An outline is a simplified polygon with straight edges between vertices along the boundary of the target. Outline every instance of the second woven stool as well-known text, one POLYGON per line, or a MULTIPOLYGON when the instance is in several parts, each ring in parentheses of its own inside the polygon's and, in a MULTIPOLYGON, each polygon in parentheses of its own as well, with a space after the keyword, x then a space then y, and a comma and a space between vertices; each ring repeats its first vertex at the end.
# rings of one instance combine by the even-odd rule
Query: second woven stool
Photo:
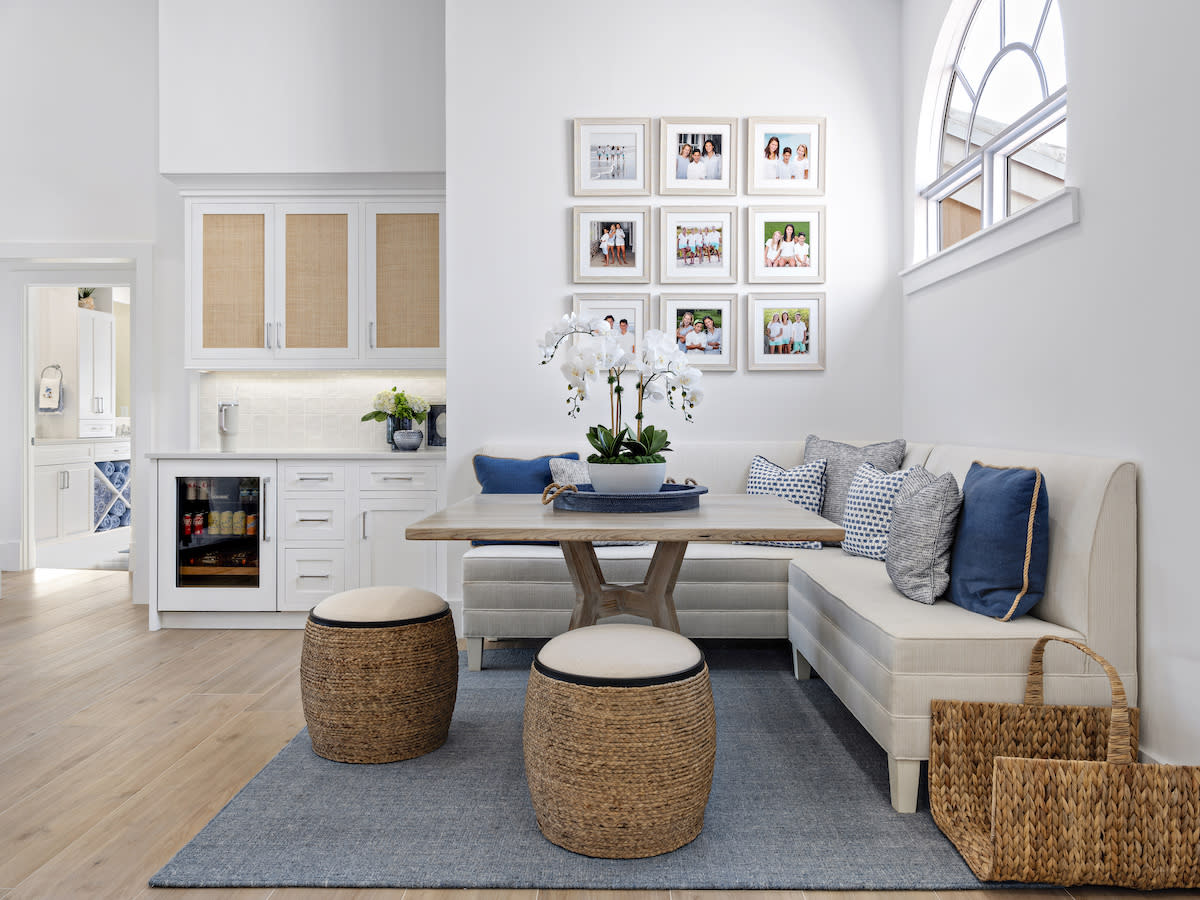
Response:
POLYGON ((449 605, 435 593, 412 587, 369 587, 328 596, 311 611, 305 629, 300 671, 303 708, 314 752, 327 759, 351 763, 384 763, 416 757, 440 747, 446 740, 456 699, 459 657, 449 605))
POLYGON ((642 858, 673 851, 699 836, 711 787, 716 748, 714 707, 707 666, 699 649, 685 637, 666 630, 643 625, 613 624, 583 627, 558 636, 544 645, 533 663, 528 684, 524 720, 524 767, 539 828, 548 840, 575 853, 602 858, 642 858))

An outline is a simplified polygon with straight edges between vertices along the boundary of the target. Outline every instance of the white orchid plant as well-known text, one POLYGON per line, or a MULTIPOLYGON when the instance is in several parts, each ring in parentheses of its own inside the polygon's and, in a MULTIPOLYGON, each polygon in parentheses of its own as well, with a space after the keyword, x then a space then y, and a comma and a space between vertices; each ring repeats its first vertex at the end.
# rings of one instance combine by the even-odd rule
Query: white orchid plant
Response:
POLYGON ((623 348, 605 318, 583 320, 573 313, 565 316, 539 340, 543 365, 550 364, 562 346, 566 344, 560 370, 567 380, 569 415, 576 418, 581 411, 581 404, 600 385, 607 385, 610 407, 610 424, 592 426, 587 433, 588 440, 597 452, 589 457, 589 462, 610 463, 665 462, 661 454, 670 450, 667 431, 645 423, 644 403, 666 401, 670 407, 680 409, 686 421, 693 421, 692 412, 703 396, 699 385, 702 373, 688 363, 686 355, 678 346, 674 336, 659 330, 646 331, 633 353, 623 348), (624 424, 624 387, 621 379, 627 375, 636 378, 636 402, 635 427, 624 424))

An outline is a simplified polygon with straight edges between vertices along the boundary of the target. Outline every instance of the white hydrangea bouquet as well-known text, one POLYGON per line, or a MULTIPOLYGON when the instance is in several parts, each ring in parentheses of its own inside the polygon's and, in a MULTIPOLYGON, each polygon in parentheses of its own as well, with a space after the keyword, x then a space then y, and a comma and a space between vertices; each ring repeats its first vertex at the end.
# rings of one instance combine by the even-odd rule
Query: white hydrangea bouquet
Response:
POLYGON ((587 433, 588 441, 596 451, 587 460, 594 463, 665 463, 662 453, 670 449, 667 431, 645 423, 644 403, 666 401, 670 407, 680 409, 686 422, 691 421, 694 408, 702 399, 700 384, 702 373, 690 364, 672 335, 656 330, 647 331, 639 341, 635 353, 622 348, 609 322, 600 317, 585 321, 573 313, 565 316, 539 341, 543 366, 552 361, 562 345, 566 344, 560 370, 567 380, 569 415, 575 418, 581 412, 581 403, 597 390, 607 387, 610 404, 610 424, 592 426, 587 433), (624 387, 621 380, 626 375, 635 378, 636 403, 635 426, 625 424, 624 387))
POLYGON ((372 404, 372 410, 362 416, 361 421, 385 421, 389 416, 399 419, 410 419, 419 424, 425 421, 431 405, 422 397, 394 388, 377 393, 372 404))

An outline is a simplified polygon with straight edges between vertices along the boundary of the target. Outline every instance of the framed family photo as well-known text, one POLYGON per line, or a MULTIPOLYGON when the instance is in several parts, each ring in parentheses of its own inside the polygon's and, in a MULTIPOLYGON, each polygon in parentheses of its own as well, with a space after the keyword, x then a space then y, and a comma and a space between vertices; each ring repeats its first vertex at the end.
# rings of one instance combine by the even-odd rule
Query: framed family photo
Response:
POLYGON ((662 330, 669 334, 674 333, 680 349, 686 352, 688 363, 696 368, 733 371, 737 369, 736 347, 737 341, 737 294, 672 293, 661 295, 659 305, 662 330))
POLYGON ((736 172, 736 118, 662 118, 659 125, 660 141, 659 161, 660 175, 660 193, 664 195, 734 195, 737 189, 736 172))
POLYGON ((824 370, 825 364, 825 293, 796 293, 792 294, 752 294, 748 295, 746 324, 748 369, 753 371, 784 370, 824 370))
POLYGON ((748 225, 747 236, 749 281, 756 283, 820 283, 825 281, 825 207, 776 207, 749 207, 747 213, 748 225))
POLYGON ((596 195, 629 196, 650 194, 651 150, 651 120, 647 118, 576 118, 574 122, 574 193, 578 196, 596 195))
POLYGON ((662 207, 659 212, 660 222, 660 249, 661 257, 659 280, 665 283, 734 283, 737 279, 736 242, 736 207, 720 207, 692 206, 688 207, 662 207))
POLYGON ((824 193, 824 165, 826 120, 822 117, 752 117, 747 120, 747 193, 773 195, 819 195, 824 193))
POLYGON ((573 211, 573 274, 575 283, 596 282, 616 282, 649 283, 651 270, 649 229, 650 213, 649 207, 575 207, 573 211))
POLYGON ((604 318, 609 320, 613 333, 624 348, 631 352, 637 351, 637 343, 645 332, 649 301, 649 294, 590 293, 573 295, 573 310, 581 319, 604 318))

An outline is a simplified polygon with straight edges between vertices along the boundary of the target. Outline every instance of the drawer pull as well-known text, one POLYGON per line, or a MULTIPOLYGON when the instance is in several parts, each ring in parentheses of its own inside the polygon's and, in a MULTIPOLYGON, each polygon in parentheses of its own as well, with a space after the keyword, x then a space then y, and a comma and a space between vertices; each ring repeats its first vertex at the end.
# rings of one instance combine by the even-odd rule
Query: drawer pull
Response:
POLYGON ((410 475, 384 475, 380 476, 383 481, 410 481, 414 480, 414 476, 410 475))
POLYGON ((327 482, 332 480, 332 474, 312 475, 307 475, 301 474, 297 476, 297 480, 302 482, 309 481, 327 482))
POLYGON ((329 517, 306 517, 300 516, 297 521, 301 523, 329 523, 332 519, 329 517))
POLYGON ((328 579, 332 576, 328 574, 298 574, 298 579, 328 579))

